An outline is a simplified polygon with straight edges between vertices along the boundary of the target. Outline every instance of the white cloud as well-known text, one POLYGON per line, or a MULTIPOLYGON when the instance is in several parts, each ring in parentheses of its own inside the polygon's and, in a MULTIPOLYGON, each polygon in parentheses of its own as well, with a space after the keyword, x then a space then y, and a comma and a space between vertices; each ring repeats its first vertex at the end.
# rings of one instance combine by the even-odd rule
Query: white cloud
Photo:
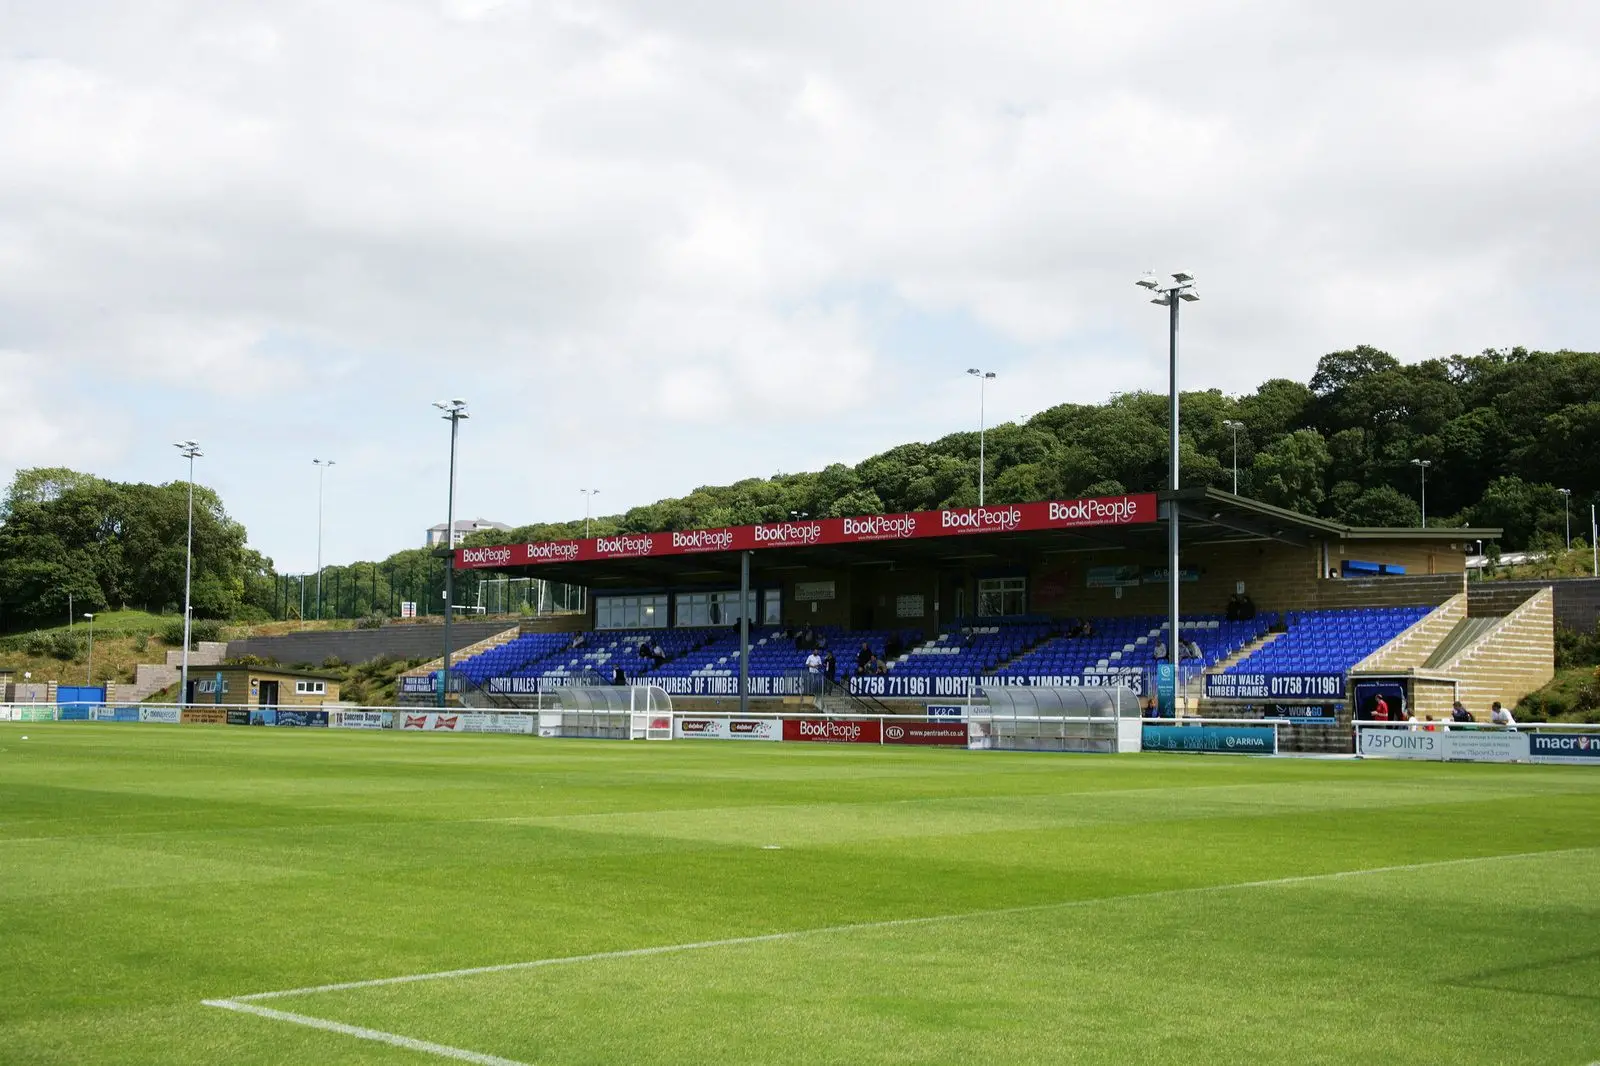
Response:
POLYGON ((89 462, 108 475, 165 477, 166 412, 190 424, 227 410, 211 471, 239 482, 233 506, 265 549, 301 566, 304 514, 269 502, 303 484, 310 454, 341 447, 341 504, 363 521, 330 533, 329 552, 370 555, 412 542, 439 512, 442 457, 425 402, 444 392, 469 396, 478 414, 464 443, 462 511, 514 521, 574 514, 578 487, 601 487, 609 507, 968 427, 965 366, 996 366, 991 422, 1164 381, 1163 323, 1130 283, 1144 268, 1195 270, 1205 298, 1184 319, 1184 383, 1242 391, 1269 375, 1307 376, 1319 353, 1367 341, 1408 359, 1506 344, 1592 346, 1599 210, 1588 187, 1598 159, 1600 12, 1580 2, 1501 5, 1222 2, 1172 7, 1044 2, 662 4, 450 0, 124 5, 14 5, 1 17, 0 344, 57 377, 0 365, 35 402, 28 427, 7 426, 5 462, 89 462), (81 382, 136 409, 122 421, 37 400, 81 382), (972 323, 972 352, 922 351, 930 330, 952 319, 972 323))

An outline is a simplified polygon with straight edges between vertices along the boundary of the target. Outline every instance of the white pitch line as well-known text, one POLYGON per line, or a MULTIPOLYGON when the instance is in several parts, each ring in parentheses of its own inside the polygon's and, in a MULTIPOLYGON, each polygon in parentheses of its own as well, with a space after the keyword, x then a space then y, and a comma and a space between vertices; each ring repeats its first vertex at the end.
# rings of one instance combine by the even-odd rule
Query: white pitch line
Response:
POLYGON ((204 1005, 337 1033, 353 1037, 387 1044, 405 1049, 484 1066, 529 1066, 519 1061, 417 1039, 399 1034, 350 1025, 325 1019, 267 1008, 225 999, 202 1001, 204 1005))
POLYGON ((645 947, 321 985, 236 996, 224 1001, 240 1005, 256 1001, 576 964, 790 940, 804 937, 952 922, 978 918, 1060 910, 1127 901, 1140 901, 1237 890, 1279 887, 1379 874, 1414 871, 1478 863, 1593 852, 1597 847, 1576 848, 1471 857, 1214 885, 1187 887, 932 916, 874 921, 721 939, 645 947))

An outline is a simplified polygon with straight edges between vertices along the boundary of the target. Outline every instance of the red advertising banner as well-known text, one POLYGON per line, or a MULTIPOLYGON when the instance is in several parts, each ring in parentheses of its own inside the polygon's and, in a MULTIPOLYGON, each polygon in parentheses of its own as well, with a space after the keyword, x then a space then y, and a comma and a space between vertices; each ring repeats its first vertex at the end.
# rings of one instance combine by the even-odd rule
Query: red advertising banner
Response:
POLYGON ((823 545, 835 545, 1000 532, 1041 531, 1086 527, 1151 524, 1157 520, 1156 496, 1149 493, 1064 501, 1054 501, 897 514, 796 521, 702 530, 625 534, 615 536, 457 549, 454 562, 458 569, 487 568, 823 545))
POLYGON ((965 722, 938 721, 901 723, 889 721, 882 724, 882 735, 884 744, 938 745, 966 747, 968 742, 968 730, 965 722))
POLYGON ((874 719, 810 718, 808 719, 783 719, 782 739, 786 742, 793 741, 879 744, 882 740, 881 723, 874 719))

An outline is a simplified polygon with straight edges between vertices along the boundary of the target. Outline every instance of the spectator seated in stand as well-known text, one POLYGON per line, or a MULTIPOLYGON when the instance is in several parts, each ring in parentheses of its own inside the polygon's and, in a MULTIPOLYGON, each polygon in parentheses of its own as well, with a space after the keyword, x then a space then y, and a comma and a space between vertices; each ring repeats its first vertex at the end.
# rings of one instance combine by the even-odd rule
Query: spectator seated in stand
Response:
POLYGON ((1256 607, 1248 595, 1241 593, 1236 593, 1230 597, 1227 604, 1225 616, 1228 621, 1246 621, 1254 618, 1256 614, 1256 607))

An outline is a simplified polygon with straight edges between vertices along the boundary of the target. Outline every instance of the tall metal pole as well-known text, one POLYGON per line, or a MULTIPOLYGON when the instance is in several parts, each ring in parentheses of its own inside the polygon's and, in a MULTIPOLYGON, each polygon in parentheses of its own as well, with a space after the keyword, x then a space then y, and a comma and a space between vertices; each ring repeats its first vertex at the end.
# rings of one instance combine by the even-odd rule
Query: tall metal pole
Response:
POLYGON ((591 508, 592 496, 601 490, 596 489, 579 489, 585 496, 585 538, 590 537, 591 508))
POLYGON ((180 676, 180 685, 177 702, 181 704, 187 701, 188 690, 189 652, 191 641, 192 603, 191 595, 192 585, 192 547, 194 484, 193 467, 194 459, 202 455, 197 442, 191 440, 177 443, 181 455, 188 459, 188 520, 187 525, 184 608, 183 643, 180 676))
POLYGON ((87 685, 92 686, 93 640, 93 627, 94 613, 86 613, 85 616, 88 621, 88 641, 87 662, 86 681, 87 685))
POLYGON ((1591 545, 1593 561, 1593 576, 1600 578, 1600 522, 1597 522, 1596 507, 1592 502, 1591 507, 1591 545))
POLYGON ((453 511, 457 437, 460 420, 468 417, 465 400, 456 399, 448 402, 436 402, 435 406, 446 412, 443 417, 451 422, 449 470, 447 505, 444 596, 445 600, 443 635, 444 642, 443 665, 438 696, 438 706, 446 706, 449 688, 452 647, 451 638, 451 626, 453 613, 454 533, 453 511))
POLYGON ((967 373, 978 378, 980 382, 980 447, 979 470, 979 506, 983 507, 985 500, 986 458, 985 452, 986 438, 986 382, 996 377, 996 372, 974 368, 968 368, 967 373))
POLYGON ((739 703, 739 714, 743 716, 749 714, 748 670, 749 644, 750 551, 740 552, 740 561, 741 567, 739 641, 740 647, 738 685, 739 703))
POLYGON ((1175 496, 1169 501, 1168 559, 1169 579, 1169 615, 1170 629, 1167 649, 1173 670, 1175 707, 1180 657, 1179 647, 1180 639, 1179 506, 1175 495, 1180 486, 1179 446, 1180 408, 1178 373, 1178 344, 1180 300, 1177 292, 1169 292, 1169 487, 1175 496))
POLYGON ((1564 502, 1565 534, 1565 550, 1571 551, 1570 507, 1571 490, 1566 488, 1562 488, 1557 491, 1563 496, 1564 502))
POLYGON ((322 591, 322 555, 324 476, 326 468, 335 465, 335 461, 313 458, 313 463, 318 467, 319 475, 317 523, 317 593, 316 597, 317 617, 321 619, 322 591))
POLYGON ((984 506, 985 494, 986 457, 985 453, 986 431, 986 385, 987 377, 980 377, 980 459, 979 476, 979 507, 984 506))
POLYGON ((1430 460, 1412 459, 1411 463, 1419 468, 1420 477, 1421 527, 1425 529, 1427 525, 1426 496, 1426 470, 1431 464, 1430 460))
POLYGON ((1243 428, 1243 423, 1228 418, 1223 424, 1229 428, 1232 436, 1233 494, 1238 495, 1238 431, 1243 428))

